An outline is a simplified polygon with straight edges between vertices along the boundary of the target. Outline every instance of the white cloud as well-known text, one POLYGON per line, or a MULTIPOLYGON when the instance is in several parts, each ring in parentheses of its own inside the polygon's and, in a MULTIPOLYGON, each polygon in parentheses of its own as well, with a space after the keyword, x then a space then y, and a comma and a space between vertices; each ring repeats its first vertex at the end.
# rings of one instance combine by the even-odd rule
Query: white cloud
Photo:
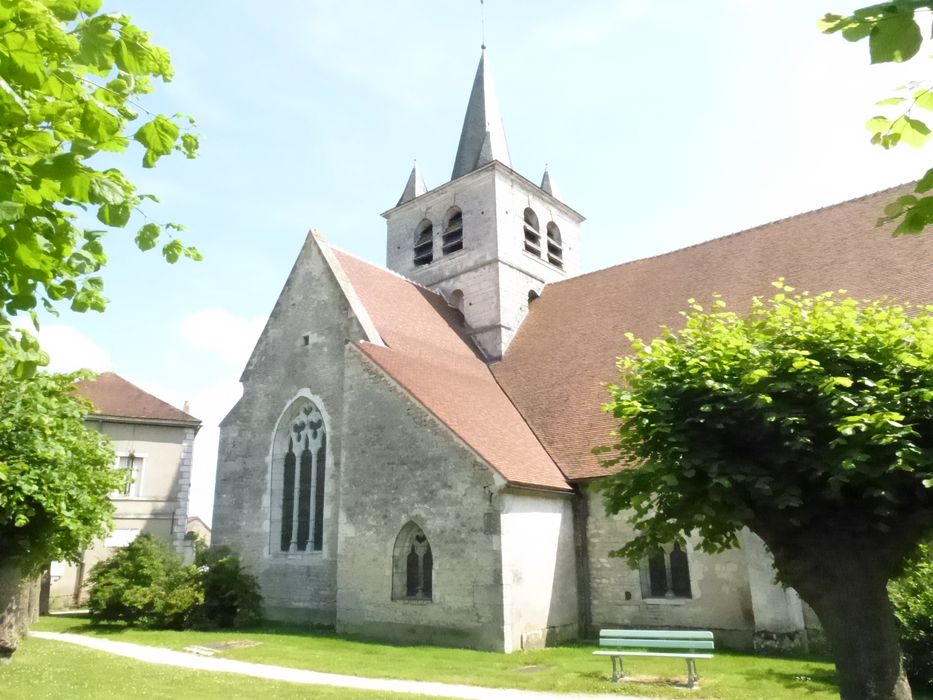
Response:
POLYGON ((61 324, 42 325, 39 333, 27 323, 17 324, 37 336, 43 349, 48 353, 51 359, 50 365, 45 370, 56 372, 69 372, 84 368, 88 368, 98 372, 109 371, 113 366, 111 355, 92 340, 72 326, 61 324))
POLYGON ((266 317, 260 316, 249 318, 240 317, 222 308, 210 308, 197 311, 185 317, 179 324, 179 336, 186 342, 196 348, 216 355, 232 367, 240 369, 245 365, 266 321, 266 317))

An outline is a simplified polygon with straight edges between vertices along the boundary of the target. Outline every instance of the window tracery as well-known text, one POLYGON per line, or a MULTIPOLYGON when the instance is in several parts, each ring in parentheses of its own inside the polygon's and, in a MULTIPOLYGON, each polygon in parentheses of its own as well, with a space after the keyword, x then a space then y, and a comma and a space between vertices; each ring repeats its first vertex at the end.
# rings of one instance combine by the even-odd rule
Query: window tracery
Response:
POLYGON ((323 544, 324 490, 327 466, 327 436, 323 416, 318 406, 308 399, 298 399, 289 414, 289 418, 281 424, 277 441, 281 445, 278 454, 273 450, 273 496, 278 496, 277 508, 273 515, 273 533, 278 551, 291 553, 321 551, 323 544))
POLYGON ((400 532, 396 540, 393 557, 393 599, 431 601, 433 597, 433 580, 434 568, 433 555, 429 541, 421 528, 414 523, 408 523, 400 532))

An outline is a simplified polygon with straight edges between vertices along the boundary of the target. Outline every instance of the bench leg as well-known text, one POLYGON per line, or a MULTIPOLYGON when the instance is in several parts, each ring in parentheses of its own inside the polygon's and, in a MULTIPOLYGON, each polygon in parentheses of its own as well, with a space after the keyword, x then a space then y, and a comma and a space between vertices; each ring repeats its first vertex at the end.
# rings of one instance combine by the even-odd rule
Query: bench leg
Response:
POLYGON ((695 688, 699 680, 699 675, 696 669, 695 659, 689 658, 686 659, 687 667, 687 682, 688 688, 695 688))
POLYGON ((622 657, 611 656, 613 671, 611 681, 616 682, 624 678, 623 660, 622 657))

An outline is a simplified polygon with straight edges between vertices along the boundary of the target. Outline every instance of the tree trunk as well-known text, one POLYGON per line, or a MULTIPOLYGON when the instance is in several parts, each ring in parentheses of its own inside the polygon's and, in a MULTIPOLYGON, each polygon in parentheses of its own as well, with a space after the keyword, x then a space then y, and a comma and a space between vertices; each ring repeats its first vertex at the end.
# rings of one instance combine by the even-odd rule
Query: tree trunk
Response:
POLYGON ((23 602, 20 595, 21 589, 21 569, 17 564, 7 561, 0 563, 0 664, 8 662, 19 644, 21 633, 21 607, 23 602))
POLYGON ((911 700, 912 694, 904 670, 899 641, 899 628, 886 588, 887 578, 865 567, 866 561, 846 562, 838 555, 832 560, 827 560, 805 581, 796 581, 794 586, 818 616, 832 650, 837 672, 840 694, 842 700, 911 700))

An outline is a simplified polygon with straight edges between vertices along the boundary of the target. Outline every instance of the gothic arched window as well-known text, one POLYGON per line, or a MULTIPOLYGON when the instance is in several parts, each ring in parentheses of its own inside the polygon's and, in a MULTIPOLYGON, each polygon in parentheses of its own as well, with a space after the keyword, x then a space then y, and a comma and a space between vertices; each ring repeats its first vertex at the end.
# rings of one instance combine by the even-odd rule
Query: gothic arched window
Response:
POLYGON ((423 219, 419 224, 416 230, 414 245, 414 262, 415 266, 420 266, 428 264, 433 261, 433 223, 428 219, 423 219))
POLYGON ((524 210, 524 249, 536 256, 540 257, 541 251, 541 238, 538 218, 534 211, 529 207, 524 210))
POLYGON ((557 225, 553 221, 548 223, 546 228, 547 238, 548 262, 560 268, 563 268, 562 251, 562 243, 560 231, 557 225))
POLYGON ((685 545, 679 542, 675 542, 671 545, 650 555, 642 568, 643 582, 643 598, 692 598, 692 588, 690 578, 688 557, 685 545))
POLYGON ((272 550, 283 552, 309 552, 322 550, 327 446, 327 437, 322 412, 311 399, 302 397, 296 400, 283 415, 274 441, 272 459, 272 550))
POLYGON ((433 556, 429 542, 422 529, 411 521, 403 527, 396 539, 393 555, 393 570, 392 593, 393 599, 430 601, 433 597, 433 556))
POLYGON ((463 227, 462 212, 458 207, 454 206, 449 209, 444 219, 445 223, 442 239, 442 250, 444 255, 463 249, 463 227))

